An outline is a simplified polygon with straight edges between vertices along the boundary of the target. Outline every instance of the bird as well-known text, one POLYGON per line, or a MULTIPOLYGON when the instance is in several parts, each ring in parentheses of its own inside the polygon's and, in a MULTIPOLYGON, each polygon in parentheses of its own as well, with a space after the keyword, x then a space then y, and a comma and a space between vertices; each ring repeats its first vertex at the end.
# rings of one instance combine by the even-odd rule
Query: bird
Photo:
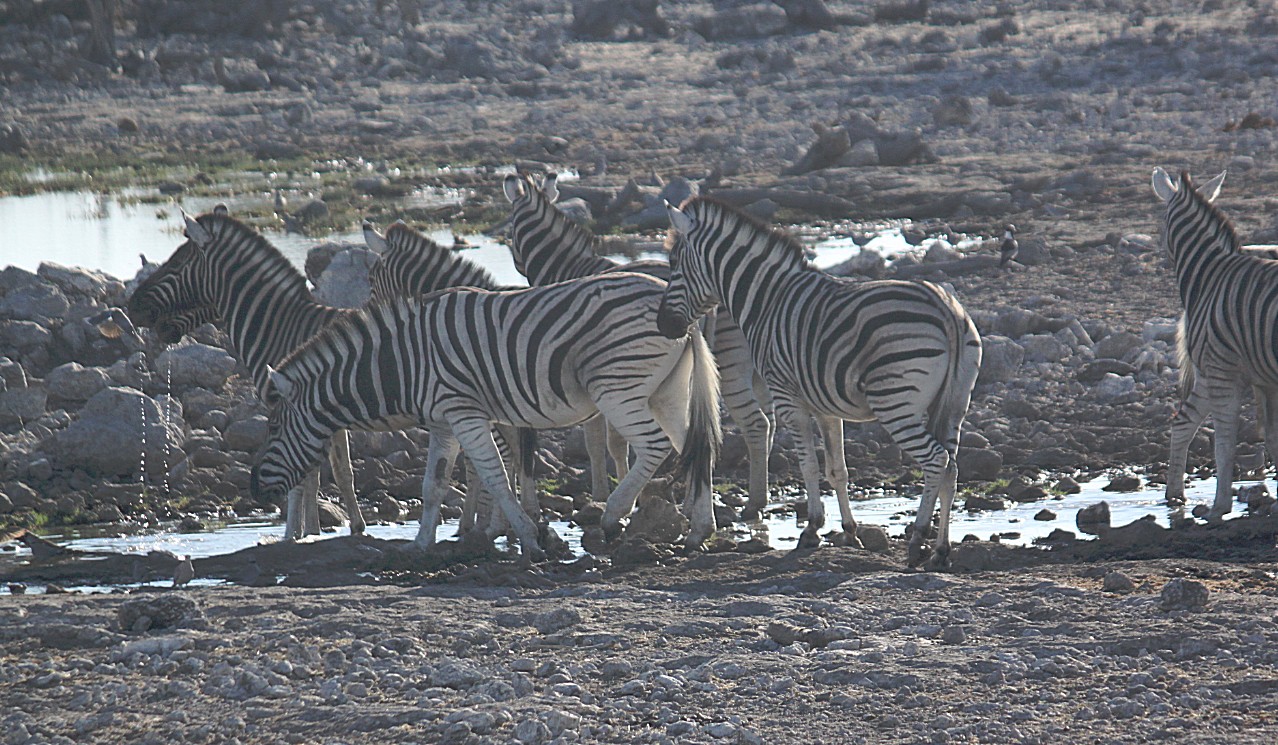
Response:
POLYGON ((134 342, 139 345, 143 343, 142 338, 128 317, 125 311, 117 307, 112 307, 84 319, 85 323, 96 328, 104 338, 115 340, 127 335, 134 342))
POLYGON ((173 579, 173 587, 183 586, 190 582, 195 576, 194 568, 190 556, 186 555, 176 567, 173 579))
POLYGON ((1019 245, 1015 237, 1016 227, 1009 223, 1005 228, 1002 242, 1000 246, 1000 258, 999 267, 1004 269, 1005 265, 1016 257, 1019 249, 1019 245))

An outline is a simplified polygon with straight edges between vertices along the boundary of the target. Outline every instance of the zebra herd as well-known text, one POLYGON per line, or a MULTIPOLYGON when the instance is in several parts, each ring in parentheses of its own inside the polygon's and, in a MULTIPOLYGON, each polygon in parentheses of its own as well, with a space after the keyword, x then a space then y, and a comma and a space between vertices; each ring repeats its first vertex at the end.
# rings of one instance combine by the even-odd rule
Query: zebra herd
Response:
MULTIPOLYGON (((268 438, 251 481, 258 499, 287 501, 286 538, 317 532, 318 464, 326 448, 355 533, 363 532, 350 463, 347 430, 425 427, 430 437, 417 545, 432 545, 455 458, 464 451, 473 471, 461 528, 513 534, 527 559, 541 557, 533 463, 536 430, 585 424, 593 495, 608 495, 601 525, 607 538, 617 537, 640 492, 672 450, 677 452, 690 525, 686 546, 696 549, 716 530, 711 477, 720 442, 720 399, 748 445, 750 472, 747 520, 764 509, 775 417, 795 438, 808 505, 800 546, 817 547, 826 520, 819 490, 822 474, 837 492, 844 545, 860 545, 849 500, 843 421, 878 421, 924 471, 924 490, 909 543, 909 565, 946 566, 950 550, 949 517, 956 490, 959 436, 981 363, 981 338, 957 298, 939 285, 920 281, 856 281, 827 275, 809 264, 798 241, 732 207, 702 196, 668 208, 670 261, 619 265, 595 254, 595 237, 557 209, 555 177, 507 176, 502 189, 512 205, 511 251, 530 288, 501 288, 487 272, 401 222, 381 233, 365 222, 365 241, 380 258, 371 273, 372 299, 362 310, 335 309, 315 302, 302 275, 267 240, 219 207, 197 219, 184 215, 186 240, 165 264, 136 288, 127 307, 134 324, 152 327, 166 344, 208 320, 220 324, 270 412, 268 438), (619 483, 611 489, 606 456, 614 461, 619 483), (818 457, 818 433, 824 444, 824 475, 818 457), (484 510, 480 493, 491 496, 493 510, 484 510), (939 506, 935 541, 927 541, 939 506)), ((1212 205, 1223 174, 1199 193, 1185 173, 1176 182, 1158 168, 1153 189, 1167 203, 1166 236, 1185 310, 1181 335, 1183 403, 1173 428, 1169 498, 1181 491, 1188 440, 1209 412, 1216 423, 1219 481, 1215 515, 1230 510, 1229 480, 1240 393, 1247 384, 1257 388, 1271 453, 1278 433, 1278 350, 1272 313, 1256 316, 1251 309, 1277 301, 1278 266, 1259 250, 1241 251, 1229 221, 1212 205)))

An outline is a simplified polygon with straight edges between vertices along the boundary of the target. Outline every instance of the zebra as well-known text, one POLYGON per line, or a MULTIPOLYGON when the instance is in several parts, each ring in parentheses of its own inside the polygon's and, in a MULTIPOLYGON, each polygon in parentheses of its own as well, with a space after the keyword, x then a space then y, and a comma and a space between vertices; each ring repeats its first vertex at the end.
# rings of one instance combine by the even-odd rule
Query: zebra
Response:
POLYGON ((1164 237, 1175 271, 1183 309, 1177 331, 1181 403, 1173 419, 1165 498, 1170 505, 1183 505, 1185 468, 1190 441, 1208 415, 1212 417, 1216 431, 1214 453, 1218 485, 1210 517, 1216 521, 1232 510, 1232 483, 1238 419, 1243 392, 1249 383, 1253 389, 1267 449, 1271 457, 1278 457, 1278 352, 1272 345, 1273 324, 1266 322, 1278 297, 1278 246, 1242 246, 1232 223, 1214 204, 1227 172, 1222 172, 1201 187, 1194 187, 1186 171, 1175 182, 1163 168, 1155 168, 1151 179, 1154 192, 1165 204, 1164 237))
MULTIPOLYGON (((594 235, 563 214, 554 204, 558 197, 557 176, 550 174, 539 189, 531 177, 510 175, 504 179, 503 189, 512 206, 511 229, 511 250, 517 268, 534 287, 609 271, 636 271, 666 280, 670 275, 669 263, 664 261, 642 261, 621 265, 594 252, 594 235)), ((734 321, 725 314, 719 314, 707 335, 719 367, 723 400, 730 415, 739 426, 746 441, 750 466, 748 490, 749 498, 742 515, 747 521, 757 518, 766 507, 768 497, 767 464, 774 433, 774 424, 769 414, 771 407, 762 379, 754 373, 745 339, 734 321)), ((626 453, 625 446, 596 428, 585 433, 596 495, 607 478, 603 451, 605 439, 620 474, 624 475, 626 453)))
POLYGON ((271 376, 269 437, 251 479, 254 495, 269 499, 290 490, 318 458, 321 445, 333 431, 392 416, 408 416, 427 427, 432 436, 426 472, 433 483, 423 488, 423 516, 416 542, 422 548, 433 546, 445 465, 463 448, 520 540, 525 560, 539 557, 535 528, 514 498, 491 433, 491 422, 537 429, 571 426, 598 412, 629 441, 636 453, 636 462, 609 497, 603 517, 604 530, 615 529, 633 507, 639 491, 673 447, 681 453, 681 469, 688 482, 691 527, 687 547, 697 547, 715 530, 710 478, 719 443, 717 373, 708 347, 696 329, 672 341, 657 332, 656 315, 666 283, 641 274, 617 273, 506 293, 458 287, 415 298, 379 299, 323 332, 290 355, 271 376))
MULTIPOLYGON (((444 289, 463 286, 489 290, 519 289, 498 284, 488 271, 413 229, 401 220, 391 224, 383 236, 370 220, 364 220, 362 228, 366 244, 378 257, 369 274, 371 297, 377 299, 422 295, 444 289)), ((521 504, 534 520, 540 516, 532 465, 535 455, 536 439, 534 430, 521 429, 516 432, 499 426, 495 439, 507 462, 517 465, 521 504)), ((474 527, 477 511, 485 512, 477 498, 483 489, 476 472, 471 468, 466 502, 458 531, 464 533, 474 527)), ((451 462, 446 469, 452 471, 451 462)))
POLYGON ((982 346, 975 325, 955 297, 934 283, 884 280, 860 282, 829 276, 809 264, 799 241, 734 208, 708 198, 693 197, 678 208, 668 205, 672 274, 657 320, 660 331, 670 337, 681 335, 700 316, 718 304, 727 309, 745 334, 756 370, 764 376, 778 417, 797 441, 808 506, 808 524, 800 538, 800 547, 818 547, 825 517, 820 495, 815 422, 825 443, 827 478, 836 489, 846 544, 860 546, 849 502, 843 433, 843 421, 881 421, 895 442, 921 465, 926 484, 910 541, 908 562, 915 567, 928 558, 933 568, 946 566, 950 549, 949 515, 956 488, 958 441, 980 365, 982 346), (937 499, 941 505, 935 549, 925 546, 937 499))
MULTIPOLYGON (((183 213, 187 239, 161 267, 137 286, 129 300, 126 312, 136 325, 155 328, 164 344, 177 343, 186 332, 210 320, 221 323, 228 335, 232 353, 247 367, 260 394, 265 390, 270 363, 281 361, 289 351, 335 320, 350 315, 353 311, 321 305, 313 301, 302 274, 260 234, 230 216, 222 205, 195 219, 183 213)), ((288 494, 285 539, 319 532, 317 497, 319 470, 307 475, 301 489, 288 494)), ((364 533, 365 524, 356 499, 346 431, 334 432, 329 455, 332 469, 348 513, 352 535, 364 533)))

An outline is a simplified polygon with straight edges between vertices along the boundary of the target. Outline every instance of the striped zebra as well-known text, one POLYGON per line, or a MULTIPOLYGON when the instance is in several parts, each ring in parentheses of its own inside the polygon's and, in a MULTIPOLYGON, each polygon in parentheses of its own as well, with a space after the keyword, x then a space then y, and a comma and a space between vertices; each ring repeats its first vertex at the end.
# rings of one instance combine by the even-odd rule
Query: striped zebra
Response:
MULTIPOLYGON (((488 271, 399 221, 389 226, 384 235, 378 232, 371 221, 365 220, 362 227, 366 244, 379 258, 368 273, 372 299, 418 296, 453 287, 472 287, 488 290, 521 289, 500 286, 488 271)), ((540 512, 532 466, 536 447, 535 431, 527 429, 514 430, 500 425, 494 437, 505 462, 516 466, 521 503, 532 518, 539 519, 540 512)), ((474 528, 477 514, 489 514, 486 502, 480 498, 483 488, 476 471, 472 468, 468 472, 468 487, 459 532, 464 533, 474 528)), ((445 466, 451 474, 453 463, 445 466)))
MULTIPOLYGON (((534 287, 610 271, 636 271, 666 280, 670 275, 670 265, 664 261, 642 261, 621 265, 596 253, 594 236, 554 207, 558 192, 555 175, 550 174, 539 189, 531 176, 506 176, 502 187, 512 206, 511 229, 511 249, 517 268, 534 287)), ((707 334, 719 368, 723 401, 731 417, 739 426, 746 441, 750 466, 748 489, 749 498, 742 517, 747 520, 757 518, 767 504, 767 463, 773 439, 774 425, 768 413, 771 407, 763 381, 754 372, 745 338, 733 320, 725 314, 718 314, 707 334)), ((605 438, 602 431, 588 429, 586 440, 597 490, 599 478, 606 482, 606 470, 594 466, 603 463, 604 439, 620 473, 624 474, 626 449, 613 438, 605 438)))
POLYGON ((289 491, 318 459, 323 442, 336 430, 391 416, 409 416, 432 433, 426 474, 435 482, 424 488, 424 511, 416 543, 424 548, 433 545, 445 466, 460 448, 465 451, 520 540, 526 558, 537 558, 536 528, 514 498, 491 433, 491 422, 536 429, 572 426, 598 412, 629 441, 637 454, 633 467, 609 497, 603 518, 605 529, 615 529, 632 508, 639 491, 673 447, 680 452, 691 504, 689 546, 698 546, 715 529, 710 475, 719 442, 717 377, 710 351, 697 331, 671 341, 656 331, 656 315, 666 283, 643 275, 617 273, 539 288, 498 293, 460 287, 417 298, 381 299, 322 333, 292 354, 274 374, 270 434, 252 479, 254 494, 269 499, 289 491))
POLYGON ((1172 261, 1183 311, 1177 337, 1183 402, 1173 421, 1166 496, 1169 503, 1184 503, 1184 474, 1190 440, 1208 414, 1215 425, 1214 455, 1217 474, 1217 489, 1210 517, 1219 520, 1232 509, 1232 488, 1238 420, 1245 389, 1251 385, 1257 402, 1267 450, 1273 456, 1278 453, 1278 349, 1273 342, 1278 299, 1278 252, 1272 247, 1244 248, 1230 220, 1213 204, 1225 176, 1223 172, 1199 189, 1185 171, 1175 180, 1164 169, 1155 168, 1151 179, 1154 192, 1165 203, 1164 240, 1172 261))
POLYGON ((844 420, 881 422, 897 444, 921 465, 926 483, 910 541, 909 564, 914 567, 929 556, 932 566, 946 566, 950 549, 949 514, 956 487, 958 438, 981 362, 981 341, 974 324, 954 296, 928 282, 881 281, 857 282, 829 276, 809 264, 798 241, 729 206, 706 198, 691 198, 681 209, 669 206, 672 276, 656 322, 666 336, 680 336, 701 315, 717 305, 723 305, 744 331, 756 369, 764 376, 779 419, 795 436, 808 500, 808 523, 799 546, 817 547, 824 521, 814 423, 825 442, 826 476, 837 493, 846 543, 860 546, 849 502, 843 431, 844 420), (938 498, 940 503, 939 527, 934 550, 925 544, 938 498))
MULTIPOLYGON (((127 313, 136 325, 155 328, 166 345, 178 342, 183 334, 209 320, 220 323, 228 335, 232 352, 250 372, 259 394, 267 387, 269 365, 283 359, 288 352, 335 320, 353 312, 315 303, 300 272, 260 234, 229 216, 220 204, 213 212, 194 218, 184 215, 187 239, 155 273, 139 284, 128 301, 127 313)), ((319 532, 317 494, 319 473, 317 468, 288 498, 285 538, 290 539, 319 532)), ((362 533, 366 527, 355 496, 347 433, 335 432, 330 449, 330 463, 348 513, 352 535, 362 533)))

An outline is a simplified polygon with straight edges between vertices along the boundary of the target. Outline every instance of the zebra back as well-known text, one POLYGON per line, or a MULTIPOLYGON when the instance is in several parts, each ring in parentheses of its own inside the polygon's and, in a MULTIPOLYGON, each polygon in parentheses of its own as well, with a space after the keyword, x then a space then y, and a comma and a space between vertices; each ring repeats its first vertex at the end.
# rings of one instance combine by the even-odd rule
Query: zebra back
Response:
POLYGON ((351 313, 314 302, 304 276, 283 255, 260 234, 220 210, 187 221, 188 239, 159 269, 136 288, 128 303, 129 316, 140 326, 188 325, 192 320, 217 318, 228 335, 233 352, 251 373, 260 393, 266 386, 268 369, 334 319, 351 313))
POLYGON ((449 248, 440 245, 400 220, 390 226, 383 237, 377 235, 369 222, 364 225, 365 236, 370 246, 380 253, 380 258, 371 271, 369 279, 374 298, 420 295, 455 286, 466 286, 492 290, 503 289, 487 270, 462 257, 449 248), (378 245, 378 237, 384 245, 378 245))
MULTIPOLYGON (((511 249, 517 269, 535 286, 557 283, 607 271, 618 267, 617 263, 595 253, 595 236, 588 230, 570 219, 555 206, 553 197, 537 185, 532 177, 511 175, 504 178, 503 189, 512 206, 511 231, 511 249)), ((548 182, 552 191, 555 180, 551 177, 548 182)))

